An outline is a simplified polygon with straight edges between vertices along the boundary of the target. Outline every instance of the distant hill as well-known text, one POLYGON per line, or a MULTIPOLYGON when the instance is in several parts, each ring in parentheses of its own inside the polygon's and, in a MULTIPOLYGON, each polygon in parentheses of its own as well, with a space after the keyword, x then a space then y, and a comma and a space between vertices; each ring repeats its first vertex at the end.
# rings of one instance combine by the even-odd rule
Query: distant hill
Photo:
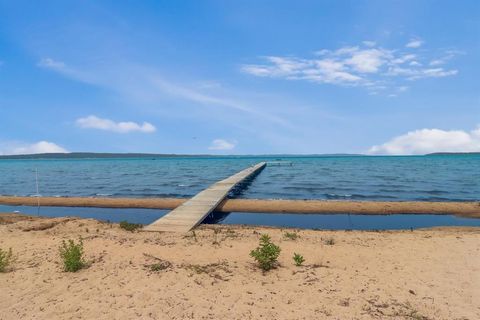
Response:
POLYGON ((437 152, 435 153, 431 153, 426 155, 480 155, 480 152, 437 152))
POLYGON ((331 157, 354 156, 364 156, 359 154, 322 154, 300 155, 288 155, 284 154, 264 155, 217 155, 199 154, 195 155, 177 154, 161 154, 139 153, 104 153, 82 152, 74 152, 72 153, 45 153, 39 154, 17 155, 0 155, 0 160, 5 159, 59 159, 112 159, 116 158, 119 159, 123 158, 152 159, 158 158, 193 157, 248 157, 253 156, 257 157, 274 158, 299 157, 331 157))

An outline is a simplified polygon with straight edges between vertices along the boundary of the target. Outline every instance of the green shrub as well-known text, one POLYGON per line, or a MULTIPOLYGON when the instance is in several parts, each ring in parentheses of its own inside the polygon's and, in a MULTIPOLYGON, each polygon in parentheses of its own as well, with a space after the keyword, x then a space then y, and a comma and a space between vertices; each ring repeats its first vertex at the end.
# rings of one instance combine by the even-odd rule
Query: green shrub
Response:
POLYGON ((262 270, 267 271, 275 267, 278 263, 277 259, 278 259, 281 250, 280 247, 272 243, 270 237, 266 234, 261 236, 259 245, 256 249, 252 250, 250 254, 257 262, 262 270))
POLYGON ((294 232, 285 232, 284 234, 284 238, 287 239, 292 240, 296 240, 298 238, 298 234, 294 232))
POLYGON ((125 230, 133 232, 134 231, 137 229, 144 227, 142 226, 144 225, 140 224, 131 223, 127 221, 121 221, 120 224, 120 228, 124 229, 125 230))
POLYGON ((305 260, 303 256, 299 254, 295 253, 294 254, 293 259, 296 266, 301 266, 305 260))
POLYGON ((8 268, 13 261, 14 260, 13 255, 13 254, 11 247, 8 251, 5 251, 0 248, 0 272, 6 272, 8 268))
POLYGON ((83 268, 86 264, 83 257, 83 243, 80 238, 77 245, 73 240, 69 239, 68 241, 63 240, 61 245, 59 249, 60 255, 63 261, 64 271, 69 272, 75 272, 83 268))

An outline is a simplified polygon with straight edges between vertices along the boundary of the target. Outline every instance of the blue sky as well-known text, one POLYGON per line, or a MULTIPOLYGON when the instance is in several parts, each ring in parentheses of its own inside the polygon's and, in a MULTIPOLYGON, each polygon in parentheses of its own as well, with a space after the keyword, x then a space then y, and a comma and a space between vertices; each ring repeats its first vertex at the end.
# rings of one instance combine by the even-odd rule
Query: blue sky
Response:
POLYGON ((129 1, 0 1, 0 154, 70 151, 175 153, 201 154, 332 153, 419 154, 437 151, 480 151, 480 1, 129 1))

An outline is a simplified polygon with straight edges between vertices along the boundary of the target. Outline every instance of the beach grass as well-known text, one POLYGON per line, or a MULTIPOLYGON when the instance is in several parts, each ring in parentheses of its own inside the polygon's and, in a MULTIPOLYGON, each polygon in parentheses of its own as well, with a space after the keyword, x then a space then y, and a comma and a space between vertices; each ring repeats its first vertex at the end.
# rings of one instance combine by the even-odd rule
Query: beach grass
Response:
POLYGON ((131 223, 127 221, 124 220, 119 223, 120 227, 121 228, 127 231, 133 232, 134 231, 143 227, 143 225, 141 224, 131 223))

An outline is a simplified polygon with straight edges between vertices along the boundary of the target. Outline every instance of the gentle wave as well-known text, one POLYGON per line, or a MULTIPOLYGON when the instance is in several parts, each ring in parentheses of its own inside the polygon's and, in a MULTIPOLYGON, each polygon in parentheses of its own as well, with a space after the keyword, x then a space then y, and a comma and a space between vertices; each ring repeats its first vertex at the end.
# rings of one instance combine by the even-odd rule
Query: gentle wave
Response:
MULTIPOLYGON (((419 157, 290 157, 281 159, 291 162, 293 166, 269 166, 249 184, 231 194, 230 197, 251 198, 293 199, 372 200, 459 201, 480 201, 480 156, 426 156, 419 157)), ((38 170, 39 193, 45 196, 68 197, 77 196, 132 197, 190 197, 214 183, 260 161, 278 159, 259 157, 226 157, 221 159, 204 157, 191 159, 183 158, 174 158, 161 161, 151 161, 128 159, 97 160, 27 161, 0 161, 0 195, 37 196, 35 176, 35 169, 38 170)))

